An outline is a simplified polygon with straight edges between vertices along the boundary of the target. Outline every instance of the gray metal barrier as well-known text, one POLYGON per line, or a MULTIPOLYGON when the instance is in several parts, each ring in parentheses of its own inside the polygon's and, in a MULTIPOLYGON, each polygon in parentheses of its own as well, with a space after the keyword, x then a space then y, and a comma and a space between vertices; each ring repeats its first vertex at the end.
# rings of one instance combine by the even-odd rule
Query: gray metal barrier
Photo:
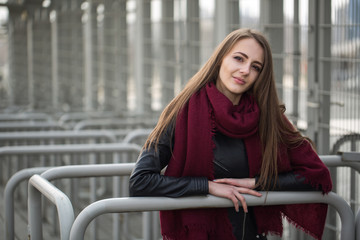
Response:
POLYGON ((51 121, 29 121, 31 122, 23 121, 19 121, 17 122, 0 122, 0 132, 16 131, 43 130, 41 131, 50 130, 64 130, 64 128, 60 126, 57 122, 51 121))
POLYGON ((130 132, 125 137, 122 142, 126 143, 130 143, 130 142, 134 141, 134 139, 142 137, 146 137, 151 133, 153 129, 136 129, 130 132))
POLYGON ((343 153, 339 153, 339 155, 324 155, 320 156, 321 159, 327 167, 348 167, 352 168, 360 173, 360 153, 356 152, 341 152, 343 153))
POLYGON ((84 120, 79 122, 74 126, 74 130, 82 130, 88 128, 109 128, 109 126, 119 128, 132 128, 132 129, 136 128, 153 127, 156 125, 156 121, 152 119, 148 120, 141 119, 135 118, 133 119, 130 118, 126 119, 94 119, 84 120))
POLYGON ((125 148, 130 147, 135 151, 141 150, 140 146, 135 144, 115 143, 106 143, 102 144, 82 144, 60 145, 47 145, 25 146, 20 146, 0 147, 0 155, 15 154, 54 154, 65 153, 69 154, 74 153, 91 153, 112 152, 116 152, 120 150, 125 148))
MULTIPOLYGON (((135 144, 125 143, 110 143, 106 144, 84 144, 62 145, 53 145, 49 146, 45 145, 39 146, 26 146, 2 147, 0 149, 0 155, 13 154, 60 154, 83 153, 88 153, 86 154, 95 153, 113 153, 113 162, 119 162, 119 153, 128 151, 133 152, 137 154, 141 151, 141 147, 135 144)), ((95 184, 93 180, 90 183, 91 192, 94 193, 95 191, 95 184)))
POLYGON ((45 113, 23 112, 25 113, 1 113, 0 116, 0 121, 30 121, 28 120, 37 121, 51 121, 52 119, 53 118, 49 115, 45 113))
POLYGON ((4 240, 11 240, 15 239, 15 233, 14 231, 15 227, 14 214, 15 216, 14 201, 14 192, 16 188, 21 182, 29 179, 29 178, 35 174, 39 174, 50 168, 44 167, 40 167, 38 168, 30 168, 21 170, 16 173, 10 178, 5 187, 4 192, 4 198, 5 206, 4 204, 5 219, 4 232, 5 236, 4 240))
POLYGON ((125 113, 119 113, 111 111, 112 112, 79 112, 65 113, 59 117, 59 124, 64 127, 69 129, 73 129, 74 125, 80 121, 87 119, 110 118, 119 117, 122 115, 128 115, 125 113))
MULTIPOLYGON (((360 173, 360 153, 358 152, 339 152, 339 155, 326 155, 320 156, 321 160, 325 163, 327 167, 349 167, 355 170, 359 173, 360 173)), ((359 210, 356 217, 356 240, 360 240, 360 210, 359 210)))
MULTIPOLYGON (((84 239, 84 235, 87 227, 92 220, 101 215, 107 213, 139 212, 146 211, 172 210, 194 208, 209 208, 230 207, 234 205, 230 200, 209 195, 202 197, 189 197, 177 198, 155 197, 110 198, 98 201, 91 204, 82 211, 76 218, 70 232, 70 240, 79 240, 84 239)), ((325 203, 334 207, 338 212, 340 216, 342 224, 341 235, 341 240, 351 240, 355 239, 355 221, 353 212, 347 202, 333 192, 325 195, 319 192, 263 192, 263 197, 257 197, 243 194, 248 206, 291 204, 310 203, 325 203)))
POLYGON ((88 140, 101 138, 105 139, 110 142, 116 142, 117 140, 115 135, 111 131, 97 130, 88 130, 84 131, 80 131, 78 132, 70 131, 30 131, 22 132, 0 132, 0 142, 13 141, 17 141, 22 140, 20 141, 39 140, 43 141, 46 140, 71 140, 86 139, 88 140))
MULTIPOLYGON (((326 165, 331 166, 346 166, 351 167, 359 171, 359 166, 360 162, 357 162, 359 158, 360 153, 353 153, 349 152, 351 153, 342 153, 342 156, 338 155, 320 156, 320 157, 324 162, 326 165)), ((358 214, 357 219, 357 230, 359 227, 360 221, 358 220, 359 216, 359 212, 358 214)), ((137 131, 140 133, 141 133, 141 131, 137 131)), ((144 134, 146 133, 144 132, 143 132, 144 134)), ((133 135, 136 136, 136 135, 137 134, 133 135)), ((62 167, 57 167, 60 168, 62 167)))
MULTIPOLYGON (((123 150, 129 146, 122 143, 105 143, 103 144, 78 144, 56 145, 47 145, 25 146, 12 146, 0 147, 0 156, 11 155, 20 155, 41 154, 62 154, 85 153, 100 153, 113 152, 115 153, 123 150)), ((134 151, 139 152, 141 149, 141 147, 135 144, 130 144, 134 151)), ((95 163, 94 160, 90 160, 90 163, 95 163)), ((5 169, 1 168, 2 171, 5 171, 5 169)), ((5 174, 2 175, 5 176, 5 174)))
POLYGON ((355 222, 356 226, 355 232, 356 234, 356 240, 360 240, 360 209, 357 213, 355 222))
MULTIPOLYGON (((43 179, 37 175, 33 175, 29 180, 29 184, 34 187, 29 189, 29 197, 33 196, 33 189, 37 189, 53 203, 54 203, 58 211, 60 228, 61 234, 61 239, 65 240, 69 238, 63 231, 63 229, 67 229, 72 226, 74 219, 74 213, 71 202, 65 194, 55 187, 49 182, 43 179)), ((29 202, 29 206, 28 213, 32 216, 32 220, 41 224, 42 220, 42 215, 40 214, 36 215, 31 212, 41 212, 41 198, 39 201, 29 202)), ((28 239, 43 239, 35 235, 30 237, 31 229, 29 229, 30 233, 28 239)))
MULTIPOLYGON (((38 216, 41 216, 41 196, 40 192, 44 194, 42 191, 49 192, 53 189, 57 189, 54 185, 49 185, 49 181, 62 178, 96 177, 111 176, 129 176, 135 164, 136 163, 124 163, 120 164, 107 164, 85 165, 75 165, 52 168, 42 173, 41 176, 35 175, 29 179, 28 193, 29 191, 28 204, 29 210, 28 214, 30 235, 32 239, 42 239, 42 226, 38 216), (37 192, 34 188, 38 190, 37 192)), ((61 239, 68 239, 68 235, 70 231, 71 226, 62 224, 60 227, 60 231, 61 239)), ((114 239, 119 239, 119 234, 118 221, 113 222, 113 235, 114 239)), ((58 211, 66 212, 73 211, 72 206, 67 205, 63 207, 57 205, 58 211)), ((120 196, 118 185, 114 183, 113 188, 115 188, 113 192, 114 196, 120 196)), ((59 224, 68 220, 68 218, 59 214, 59 224)), ((44 195, 48 198, 54 199, 58 195, 54 196, 50 196, 44 195)), ((96 236, 96 231, 93 235, 96 236)), ((52 200, 53 203, 57 203, 52 200)))

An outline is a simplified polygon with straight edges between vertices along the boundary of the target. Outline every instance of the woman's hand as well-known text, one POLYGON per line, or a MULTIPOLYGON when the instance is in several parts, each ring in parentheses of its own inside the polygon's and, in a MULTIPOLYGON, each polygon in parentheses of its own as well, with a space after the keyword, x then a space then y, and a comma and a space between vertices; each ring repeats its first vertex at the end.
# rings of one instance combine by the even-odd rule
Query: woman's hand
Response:
POLYGON ((209 193, 216 196, 230 199, 234 203, 235 209, 238 213, 239 209, 239 201, 241 202, 244 212, 248 212, 247 205, 245 199, 241 194, 248 194, 259 197, 262 195, 257 191, 250 189, 255 186, 255 179, 251 180, 252 179, 220 179, 215 181, 208 181, 209 185, 209 193))
POLYGON ((240 179, 232 178, 222 178, 224 179, 219 179, 213 180, 217 183, 222 183, 231 185, 239 187, 249 188, 250 189, 254 189, 255 187, 255 178, 238 178, 240 179))

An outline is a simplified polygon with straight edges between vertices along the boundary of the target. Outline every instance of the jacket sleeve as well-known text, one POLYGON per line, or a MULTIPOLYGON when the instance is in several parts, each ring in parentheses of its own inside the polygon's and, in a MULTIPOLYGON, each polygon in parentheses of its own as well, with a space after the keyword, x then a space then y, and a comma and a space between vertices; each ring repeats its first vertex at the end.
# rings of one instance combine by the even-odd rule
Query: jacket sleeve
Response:
POLYGON ((194 195, 204 195, 208 194, 208 181, 206 177, 179 177, 179 178, 161 175, 162 169, 167 166, 171 158, 172 142, 172 127, 170 126, 161 137, 156 151, 154 145, 149 149, 144 149, 138 159, 129 180, 129 190, 130 196, 155 196, 178 197, 194 195))
MULTIPOLYGON (((317 189, 313 187, 309 184, 305 183, 305 178, 298 175, 292 172, 284 172, 286 173, 282 173, 278 174, 278 177, 275 185, 273 191, 321 191, 321 189, 317 189)), ((258 182, 258 175, 255 179, 256 183, 258 182)), ((270 184, 270 186, 273 186, 273 180, 270 184)))

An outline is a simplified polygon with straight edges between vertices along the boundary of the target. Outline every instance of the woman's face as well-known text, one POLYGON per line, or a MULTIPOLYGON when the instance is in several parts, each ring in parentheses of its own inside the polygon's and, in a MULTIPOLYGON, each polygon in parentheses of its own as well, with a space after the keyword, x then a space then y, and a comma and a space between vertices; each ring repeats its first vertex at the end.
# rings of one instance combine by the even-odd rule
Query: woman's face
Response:
POLYGON ((264 50, 256 40, 251 38, 247 38, 245 39, 239 40, 229 52, 223 59, 221 64, 218 78, 216 82, 216 86, 220 92, 221 92, 230 99, 234 105, 238 104, 243 93, 250 89, 258 77, 263 67, 264 57, 264 50))

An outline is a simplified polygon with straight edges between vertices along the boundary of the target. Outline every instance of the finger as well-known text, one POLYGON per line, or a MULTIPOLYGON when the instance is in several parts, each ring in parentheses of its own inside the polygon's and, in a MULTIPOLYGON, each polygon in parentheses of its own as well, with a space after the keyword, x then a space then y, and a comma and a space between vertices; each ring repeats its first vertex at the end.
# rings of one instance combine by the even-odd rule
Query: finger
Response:
POLYGON ((228 183, 228 179, 224 178, 220 178, 222 179, 217 179, 213 180, 214 182, 219 183, 228 183))
POLYGON ((232 185, 236 185, 234 186, 238 185, 236 180, 235 179, 223 178, 221 179, 217 179, 215 180, 217 184, 218 183, 223 183, 232 185))
POLYGON ((244 211, 245 212, 247 213, 248 211, 247 205, 245 199, 242 195, 238 193, 237 196, 238 202, 239 200, 242 206, 244 211))
POLYGON ((234 205, 236 212, 239 212, 239 199, 238 201, 237 196, 236 198, 234 194, 233 197, 231 199, 234 205))
POLYGON ((254 190, 247 188, 239 187, 236 189, 240 192, 239 193, 247 194, 259 197, 263 196, 262 195, 262 194, 254 190))

